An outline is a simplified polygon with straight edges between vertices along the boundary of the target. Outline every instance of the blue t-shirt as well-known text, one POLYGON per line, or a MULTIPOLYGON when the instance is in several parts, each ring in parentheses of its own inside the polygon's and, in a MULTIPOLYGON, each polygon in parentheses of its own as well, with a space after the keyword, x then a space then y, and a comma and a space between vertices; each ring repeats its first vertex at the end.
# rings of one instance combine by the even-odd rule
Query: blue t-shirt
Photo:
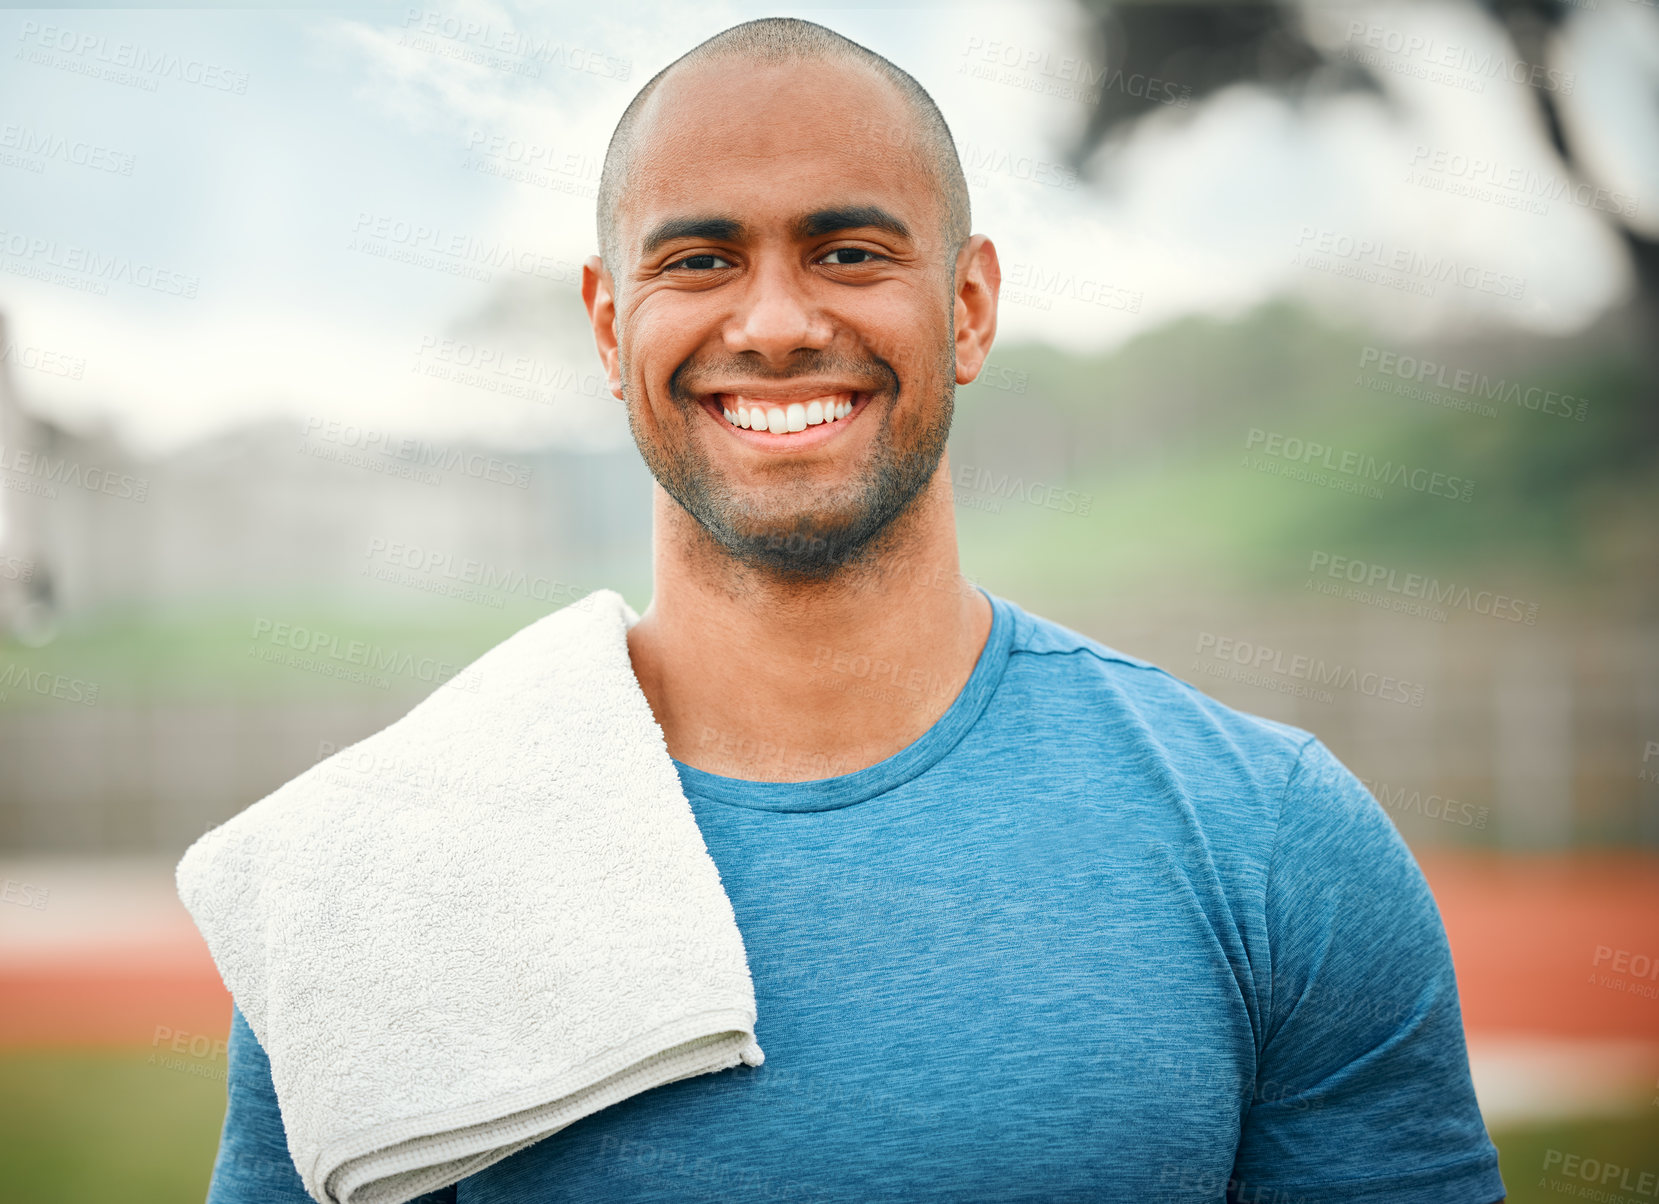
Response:
MULTIPOLYGON (((966 687, 929 731, 906 749, 857 773, 794 784, 741 781, 678 765, 682 783, 735 912, 752 971, 764 1062, 662 1085, 609 1107, 425 1200, 493 1204, 581 1201, 1188 1201, 1491 1204, 1505 1193, 1472 1089, 1449 948, 1427 884, 1385 813, 1350 773, 1309 733, 1227 708, 1159 669, 993 597, 993 628, 966 687)), ((230 1039, 229 1103, 209 1204, 302 1204, 265 1056, 238 1011, 230 1039)))

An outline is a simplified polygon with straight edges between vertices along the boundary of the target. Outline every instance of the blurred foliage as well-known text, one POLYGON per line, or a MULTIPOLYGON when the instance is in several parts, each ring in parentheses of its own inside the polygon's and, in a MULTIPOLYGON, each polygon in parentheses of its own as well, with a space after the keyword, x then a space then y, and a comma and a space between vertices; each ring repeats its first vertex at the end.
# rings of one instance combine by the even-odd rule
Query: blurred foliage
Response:
MULTIPOLYGON (((1309 6, 1289 0, 1075 0, 1092 34, 1091 60, 1104 64, 1109 79, 1120 73, 1167 80, 1186 89, 1193 106, 1234 85, 1257 86, 1296 104, 1343 92, 1370 91, 1386 104, 1396 103, 1373 69, 1347 57, 1344 45, 1309 36, 1309 6)), ((1581 0, 1478 0, 1512 59, 1542 67, 1554 63, 1554 40, 1575 11, 1597 7, 1581 0)), ((1119 138, 1159 108, 1156 91, 1103 86, 1069 159, 1082 174, 1112 172, 1111 160, 1094 158, 1093 152, 1119 138)), ((1632 307, 1650 327, 1659 316, 1659 244, 1650 225, 1604 213, 1611 230, 1623 241, 1638 289, 1632 307)), ((1568 124, 1553 88, 1526 88, 1544 131, 1567 174, 1583 182, 1598 183, 1581 143, 1593 116, 1568 124)), ((1333 10, 1347 20, 1411 22, 1410 7, 1385 18, 1382 10, 1333 10)), ((1659 388, 1659 350, 1650 345, 1641 363, 1645 381, 1659 388)), ((1659 446, 1659 415, 1648 411, 1638 433, 1649 448, 1659 446)))
MULTIPOLYGON (((994 376, 961 392, 952 451, 965 559, 1000 577, 1053 583, 1071 594, 1148 585, 1200 571, 1274 590, 1297 586, 1282 566, 1318 546, 1415 570, 1489 569, 1567 588, 1652 585, 1659 537, 1659 462, 1638 435, 1650 402, 1641 397, 1639 352, 1616 327, 1569 340, 1515 339, 1501 343, 1409 349, 1353 327, 1332 327, 1298 306, 1280 302, 1233 322, 1194 317, 1165 326, 1104 355, 1073 355, 1045 347, 1014 347, 993 353, 994 376), (1374 499, 1255 471, 1244 460, 1252 428, 1475 481, 1469 503, 1393 487, 1374 499), (1410 384, 1362 362, 1367 352, 1413 354, 1485 378, 1495 416, 1464 412, 1363 384, 1410 384), (1068 487, 1090 497, 1087 515, 1018 500, 1031 484, 1068 487), (1585 400, 1583 421, 1504 400, 1532 389, 1585 400), (996 464, 988 490, 1014 498, 992 513, 971 498, 983 464, 996 464)), ((1443 400, 1480 400, 1443 388, 1432 391, 1443 400)))

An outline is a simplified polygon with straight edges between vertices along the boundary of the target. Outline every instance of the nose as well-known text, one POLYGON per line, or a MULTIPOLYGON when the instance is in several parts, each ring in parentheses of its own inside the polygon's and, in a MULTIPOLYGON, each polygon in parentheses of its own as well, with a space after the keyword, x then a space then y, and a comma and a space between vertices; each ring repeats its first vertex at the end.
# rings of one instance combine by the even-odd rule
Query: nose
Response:
POLYGON ((785 256, 758 256, 736 308, 723 332, 726 349, 733 353, 750 352, 780 368, 786 366, 796 353, 803 350, 823 351, 833 339, 833 325, 813 297, 812 281, 806 269, 788 262, 785 256))

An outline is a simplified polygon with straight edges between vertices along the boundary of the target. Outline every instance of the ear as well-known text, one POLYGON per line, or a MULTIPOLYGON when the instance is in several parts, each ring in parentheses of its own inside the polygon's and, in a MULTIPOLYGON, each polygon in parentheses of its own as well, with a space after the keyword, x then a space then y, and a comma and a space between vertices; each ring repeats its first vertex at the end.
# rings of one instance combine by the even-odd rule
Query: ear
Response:
POLYGON ((986 235, 974 235, 964 245, 958 255, 955 276, 955 338, 956 382, 964 385, 972 382, 980 372, 994 340, 997 322, 997 303, 1001 280, 1000 267, 994 246, 986 235))
POLYGON ((599 256, 595 255, 585 260, 582 270, 581 295, 589 316, 598 351, 607 376, 607 384, 614 397, 622 401, 623 395, 620 373, 614 294, 611 277, 599 256))

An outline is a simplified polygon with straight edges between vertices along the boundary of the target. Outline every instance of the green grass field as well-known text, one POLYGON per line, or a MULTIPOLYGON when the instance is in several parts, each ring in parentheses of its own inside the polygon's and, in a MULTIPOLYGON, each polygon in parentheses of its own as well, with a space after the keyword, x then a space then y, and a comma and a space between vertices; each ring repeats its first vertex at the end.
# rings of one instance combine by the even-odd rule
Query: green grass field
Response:
MULTIPOLYGON (((204 1199, 224 1109, 223 1059, 201 1060, 197 1075, 152 1062, 149 1049, 131 1052, 41 1053, 7 1052, 0 1056, 0 1196, 12 1204, 171 1204, 204 1199)), ((1630 1183, 1644 1171, 1659 1171, 1659 1106, 1633 1116, 1511 1129, 1495 1135, 1512 1204, 1541 1204, 1579 1197, 1563 1189, 1568 1182, 1618 1194, 1616 1177, 1605 1186, 1561 1177, 1566 1156, 1631 1169, 1630 1183)))
POLYGON ((162 1056, 144 1050, 37 1053, 10 1051, 0 1056, 0 1195, 16 1204, 174 1204, 204 1200, 225 1108, 224 1059, 200 1060, 200 1076, 162 1066, 162 1056))

